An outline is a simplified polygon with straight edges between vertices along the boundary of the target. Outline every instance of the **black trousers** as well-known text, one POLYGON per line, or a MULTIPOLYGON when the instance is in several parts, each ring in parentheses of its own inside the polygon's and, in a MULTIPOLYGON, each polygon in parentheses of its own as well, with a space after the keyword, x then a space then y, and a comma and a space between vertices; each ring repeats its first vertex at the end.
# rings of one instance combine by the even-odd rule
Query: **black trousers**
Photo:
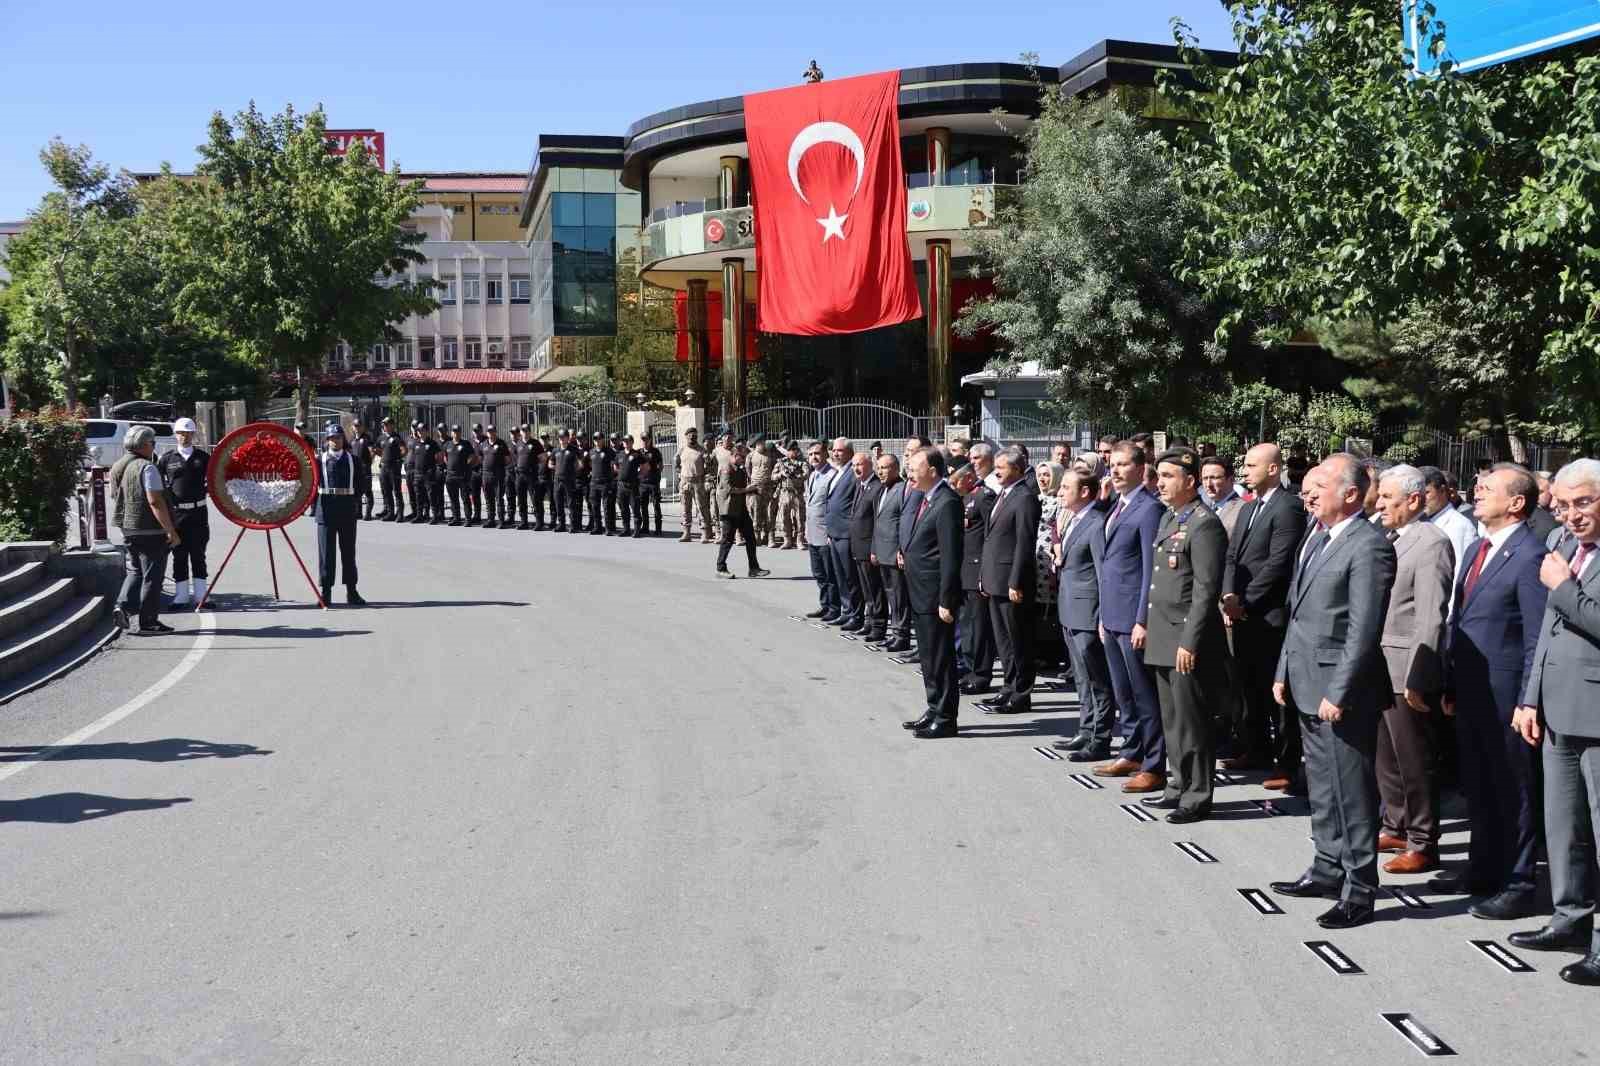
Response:
POLYGON ((323 589, 329 589, 334 585, 338 572, 342 570, 346 588, 355 589, 357 582, 356 551, 356 522, 353 514, 348 519, 332 524, 320 524, 316 525, 319 560, 320 583, 323 589))
POLYGON ((504 474, 499 472, 491 473, 485 472, 481 479, 486 511, 486 519, 490 524, 501 520, 504 497, 504 474))
POLYGON ((124 535, 125 555, 125 577, 120 593, 120 602, 127 615, 137 615, 141 628, 159 623, 162 586, 169 546, 163 533, 124 535))
POLYGON ((1284 630, 1257 621, 1245 620, 1233 624, 1234 665, 1239 685, 1235 702, 1238 714, 1233 731, 1233 753, 1258 762, 1272 761, 1281 773, 1292 777, 1298 772, 1302 757, 1299 715, 1291 708, 1280 707, 1272 697, 1272 688, 1284 638, 1284 630))
POLYGON ((616 498, 615 487, 609 484, 591 485, 589 492, 589 505, 590 511, 589 528, 591 532, 607 532, 614 533, 616 529, 616 498))
POLYGON ((1033 631, 1038 614, 1037 604, 1025 599, 1020 603, 1012 603, 1007 595, 1001 594, 988 597, 990 619, 1003 671, 1002 696, 1029 696, 1034 683, 1035 669, 1033 654, 1033 631))
POLYGON ((442 521, 444 516, 444 497, 445 493, 444 476, 436 475, 428 481, 428 494, 432 519, 436 521, 442 521))
POLYGON ((967 590, 964 594, 961 623, 964 655, 970 668, 969 679, 986 685, 991 683, 994 671, 995 647, 992 622, 987 601, 977 590, 967 590))
POLYGON ((195 578, 206 579, 209 575, 205 556, 209 538, 209 524, 206 508, 202 507, 191 511, 176 511, 177 521, 176 527, 181 539, 179 545, 172 549, 172 574, 175 582, 188 581, 192 572, 195 578))
POLYGON ((618 490, 616 482, 606 484, 604 496, 606 520, 606 528, 610 531, 615 531, 617 527, 617 516, 618 490))
POLYGON ((449 500, 451 521, 459 521, 463 519, 462 511, 463 497, 465 493, 465 477, 448 478, 446 483, 449 500))
POLYGON ((479 520, 482 515, 482 487, 481 474, 474 473, 468 476, 466 491, 466 501, 469 521, 479 520))
POLYGON ((642 516, 639 512, 638 484, 624 482, 619 485, 618 494, 622 530, 624 534, 631 534, 635 527, 635 520, 638 519, 641 532, 643 528, 642 516))
POLYGON ((568 526, 568 515, 571 515, 572 530, 577 530, 581 527, 580 517, 581 499, 573 485, 558 481, 553 484, 553 520, 557 531, 566 531, 568 526))
POLYGON ((404 500, 402 490, 403 475, 401 471, 386 466, 379 478, 383 497, 383 515, 398 517, 404 513, 404 500))
POLYGON ((917 648, 924 685, 928 713, 941 723, 955 723, 958 714, 959 696, 954 627, 953 623, 944 623, 936 613, 913 612, 913 620, 917 636, 917 648))
POLYGON ((508 489, 514 496, 514 500, 508 508, 508 520, 515 518, 522 524, 528 524, 529 497, 532 486, 532 475, 518 471, 507 475, 508 489))
POLYGON ((717 559, 717 570, 721 572, 727 569, 727 560, 733 546, 736 532, 744 537, 749 571, 754 572, 759 568, 752 520, 747 510, 737 515, 721 515, 721 539, 717 559))
POLYGON ((374 496, 372 486, 372 470, 370 464, 358 464, 356 474, 356 496, 358 511, 363 511, 366 517, 370 519, 374 502, 374 496))
POLYGON ((408 475, 406 481, 407 489, 410 496, 413 514, 420 518, 426 518, 429 513, 430 494, 427 479, 419 475, 408 475))
POLYGON ((661 534, 662 528, 661 492, 660 485, 646 482, 641 485, 638 506, 639 526, 642 531, 647 531, 646 518, 653 507, 654 518, 653 531, 657 534, 661 534))
POLYGON ((547 502, 550 495, 551 486, 547 481, 541 480, 536 477, 530 483, 530 489, 534 520, 538 528, 547 528, 546 516, 547 502))
POLYGON ((887 628, 887 600, 881 572, 878 566, 868 560, 853 560, 861 593, 860 618, 865 629, 882 634, 887 628))

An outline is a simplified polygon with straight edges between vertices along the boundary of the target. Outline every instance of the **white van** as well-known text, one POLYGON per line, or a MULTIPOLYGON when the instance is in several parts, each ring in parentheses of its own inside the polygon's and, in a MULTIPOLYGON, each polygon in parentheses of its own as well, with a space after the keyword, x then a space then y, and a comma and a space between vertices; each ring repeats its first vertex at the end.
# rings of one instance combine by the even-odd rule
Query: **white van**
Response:
POLYGON ((178 447, 171 423, 165 422, 120 420, 91 418, 85 421, 85 435, 89 461, 93 467, 110 468, 124 455, 123 441, 127 431, 133 425, 148 425, 156 433, 155 452, 157 459, 167 450, 178 447))

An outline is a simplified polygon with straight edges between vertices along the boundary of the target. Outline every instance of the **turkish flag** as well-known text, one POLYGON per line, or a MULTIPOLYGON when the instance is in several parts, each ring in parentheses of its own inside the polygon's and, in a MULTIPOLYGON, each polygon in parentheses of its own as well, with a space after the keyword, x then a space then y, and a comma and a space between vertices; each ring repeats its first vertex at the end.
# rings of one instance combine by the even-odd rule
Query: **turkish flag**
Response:
POLYGON ((851 333, 913 320, 922 314, 906 231, 906 190, 900 153, 898 117, 898 71, 746 95, 744 108, 754 200, 759 329, 766 332, 807 335, 851 333))

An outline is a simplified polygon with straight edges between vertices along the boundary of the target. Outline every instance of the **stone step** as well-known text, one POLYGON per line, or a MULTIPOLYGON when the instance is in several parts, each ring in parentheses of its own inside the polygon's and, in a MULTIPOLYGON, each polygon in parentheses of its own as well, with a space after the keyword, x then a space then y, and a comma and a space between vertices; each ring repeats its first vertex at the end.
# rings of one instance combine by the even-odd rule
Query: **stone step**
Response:
POLYGON ((43 665, 66 651, 110 612, 111 600, 106 596, 76 596, 68 599, 62 606, 13 639, 0 643, 0 682, 9 680, 43 665))
POLYGON ((12 640, 61 608, 74 594, 74 581, 70 578, 48 579, 10 600, 0 600, 0 647, 12 640))
POLYGON ((0 603, 5 603, 21 597, 24 593, 32 590, 47 578, 47 563, 43 559, 26 562, 0 574, 0 603))

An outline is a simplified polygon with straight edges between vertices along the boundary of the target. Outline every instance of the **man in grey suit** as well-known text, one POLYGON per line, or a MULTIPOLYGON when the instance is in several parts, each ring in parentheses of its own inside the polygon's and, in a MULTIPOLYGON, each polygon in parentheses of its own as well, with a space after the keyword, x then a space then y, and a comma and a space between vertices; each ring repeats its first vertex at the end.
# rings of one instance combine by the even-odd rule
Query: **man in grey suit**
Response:
POLYGON ((910 609, 904 573, 899 564, 900 545, 899 534, 907 484, 900 476, 900 462, 896 456, 886 453, 877 460, 877 476, 883 487, 875 502, 876 512, 871 543, 871 561, 879 573, 887 605, 887 621, 868 634, 867 643, 884 644, 887 651, 901 653, 910 649, 910 609))
POLYGON ((1068 468, 1058 491, 1060 539, 1053 549, 1054 566, 1059 577, 1058 618, 1080 700, 1078 733, 1062 745, 1072 752, 1070 759, 1077 762, 1097 762, 1109 758, 1114 712, 1106 655, 1098 633, 1100 623, 1098 565, 1103 547, 1104 511, 1097 507, 1101 480, 1076 468, 1068 468))
POLYGON ((824 524, 828 549, 826 556, 837 591, 839 614, 828 623, 842 627, 859 620, 862 610, 861 591, 851 556, 850 524, 858 483, 850 468, 854 453, 850 440, 842 437, 833 441, 831 449, 831 465, 833 469, 827 488, 824 524))
POLYGON ((1529 745, 1542 746, 1545 829, 1554 914, 1544 929, 1511 934, 1511 943, 1535 950, 1586 950, 1586 957, 1561 969, 1561 979, 1577 985, 1600 985, 1600 933, 1593 928, 1596 897, 1595 857, 1600 846, 1600 560, 1600 460, 1580 459, 1568 464, 1554 477, 1553 494, 1570 537, 1541 562, 1539 579, 1549 592, 1533 666, 1512 726, 1529 745))
POLYGON ((805 483, 805 533, 812 573, 819 590, 819 608, 805 616, 828 623, 839 616, 838 590, 834 584, 825 527, 828 494, 835 471, 827 462, 823 443, 815 442, 808 447, 807 460, 811 469, 805 483))
POLYGON ((1439 827, 1435 799, 1430 714, 1444 686, 1443 653, 1455 565, 1452 541, 1437 527, 1426 521, 1423 472, 1413 466, 1397 465, 1382 473, 1377 496, 1378 513, 1396 551, 1396 572, 1381 640, 1393 695, 1378 733, 1377 774, 1383 809, 1378 851, 1399 853, 1382 867, 1388 873, 1418 873, 1437 867, 1439 827))
POLYGON ((1319 525, 1298 553, 1289 599, 1289 619, 1273 688, 1275 702, 1299 712, 1316 853, 1312 864, 1297 880, 1272 883, 1273 891, 1292 896, 1338 900, 1316 920, 1322 928, 1345 929, 1371 921, 1377 884, 1377 793, 1375 763, 1379 719, 1388 699, 1389 680, 1381 647, 1381 636, 1396 565, 1394 550, 1382 533, 1362 516, 1368 477, 1357 457, 1336 452, 1306 476, 1308 512, 1319 525))

